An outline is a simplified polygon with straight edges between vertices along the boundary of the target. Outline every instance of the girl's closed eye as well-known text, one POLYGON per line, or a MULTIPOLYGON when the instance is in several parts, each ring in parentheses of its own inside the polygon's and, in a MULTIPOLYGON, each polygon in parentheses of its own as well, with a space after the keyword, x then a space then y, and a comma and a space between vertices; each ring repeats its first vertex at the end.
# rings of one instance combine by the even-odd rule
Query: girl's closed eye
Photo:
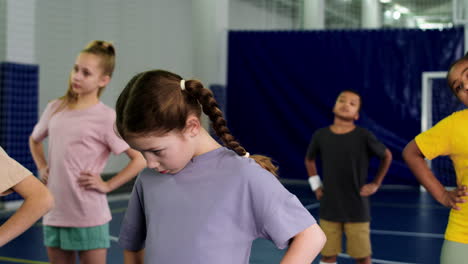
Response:
POLYGON ((162 151, 164 150, 155 150, 151 151, 154 155, 159 156, 163 155, 162 154, 162 151))

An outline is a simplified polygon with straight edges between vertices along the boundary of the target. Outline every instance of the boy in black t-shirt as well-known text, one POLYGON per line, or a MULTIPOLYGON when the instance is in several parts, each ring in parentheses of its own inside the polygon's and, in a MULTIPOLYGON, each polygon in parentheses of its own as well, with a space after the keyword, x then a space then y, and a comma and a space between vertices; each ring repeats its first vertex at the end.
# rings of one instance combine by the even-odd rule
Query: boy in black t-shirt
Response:
POLYGON ((327 241, 322 251, 322 259, 320 263, 336 263, 337 256, 341 251, 342 231, 344 230, 347 240, 347 253, 361 264, 371 263, 371 259, 369 202, 368 197, 376 192, 388 170, 392 159, 391 152, 369 131, 354 124, 359 117, 359 111, 362 103, 360 95, 356 91, 346 90, 340 93, 333 109, 334 121, 332 125, 317 130, 313 136, 308 149, 305 161, 311 187, 320 202, 320 224, 327 237, 327 241), (370 158, 377 155, 381 161, 376 177, 371 183, 366 183, 370 158), (323 185, 317 173, 315 160, 319 156, 322 162, 323 185))

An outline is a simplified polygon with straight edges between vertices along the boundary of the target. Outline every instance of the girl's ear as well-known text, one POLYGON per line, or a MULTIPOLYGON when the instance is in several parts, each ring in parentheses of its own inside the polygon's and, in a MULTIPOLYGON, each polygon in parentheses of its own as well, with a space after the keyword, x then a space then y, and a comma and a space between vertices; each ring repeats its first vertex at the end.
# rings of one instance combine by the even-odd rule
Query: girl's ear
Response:
POLYGON ((111 79, 112 78, 108 75, 105 75, 101 76, 101 77, 99 81, 99 87, 106 87, 110 81, 111 79))
POLYGON ((189 115, 188 119, 187 117, 186 125, 184 129, 183 133, 189 137, 193 137, 197 136, 200 132, 201 124, 199 119, 194 115, 189 115))

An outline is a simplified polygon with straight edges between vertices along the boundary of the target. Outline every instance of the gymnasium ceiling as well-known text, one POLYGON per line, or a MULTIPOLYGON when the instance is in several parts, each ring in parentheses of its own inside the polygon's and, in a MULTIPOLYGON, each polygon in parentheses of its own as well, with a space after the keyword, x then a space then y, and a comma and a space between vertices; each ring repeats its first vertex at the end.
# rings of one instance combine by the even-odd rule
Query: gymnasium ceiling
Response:
MULTIPOLYGON (((396 27, 403 28, 440 28, 452 26, 452 0, 380 0, 382 8, 382 26, 388 28, 396 27)), ((362 3, 366 0, 325 0, 325 20, 326 28, 359 28, 361 25, 361 9, 362 3)), ((258 7, 274 11, 274 13, 290 17, 297 22, 296 23, 300 29, 302 18, 304 1, 316 1, 314 0, 239 0, 249 3, 258 7)))

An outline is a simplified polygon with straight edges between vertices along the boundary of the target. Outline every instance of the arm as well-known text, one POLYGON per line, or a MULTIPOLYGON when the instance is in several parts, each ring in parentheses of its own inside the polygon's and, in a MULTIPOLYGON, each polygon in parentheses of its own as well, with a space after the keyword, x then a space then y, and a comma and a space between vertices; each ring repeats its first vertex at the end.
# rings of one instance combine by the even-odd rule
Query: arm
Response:
POLYGON ((374 179, 371 183, 367 184, 364 185, 361 189, 360 195, 363 196, 369 196, 373 194, 377 191, 381 184, 384 178, 387 173, 389 168, 392 161, 392 156, 391 152, 387 149, 386 148, 384 158, 381 159, 379 167, 376 175, 374 179))
POLYGON ((93 189, 105 193, 111 192, 132 179, 146 166, 146 162, 144 158, 141 153, 131 148, 125 151, 130 159, 128 165, 117 174, 109 180, 105 182, 102 180, 100 176, 89 173, 83 173, 81 178, 79 180, 79 184, 87 189, 93 189))
POLYGON ((53 198, 46 187, 32 175, 30 175, 24 179, 12 188, 15 191, 25 199, 22 205, 0 228, 0 247, 4 245, 8 242, 22 233, 31 226, 42 216, 53 207, 53 198))
POLYGON ((144 249, 143 249, 139 251, 134 251, 124 250, 124 263, 127 264, 143 264, 144 262, 144 249))
POLYGON ((283 264, 290 264, 311 263, 320 252, 324 245, 326 241, 326 237, 321 229, 318 224, 314 224, 301 232, 294 237, 285 255, 280 263, 283 264))
MULTIPOLYGON (((309 177, 309 184, 312 177, 319 177, 317 173, 316 164, 315 159, 310 159, 306 157, 305 160, 305 164, 309 177)), ((319 188, 315 190, 312 188, 317 198, 317 200, 320 200, 322 198, 323 194, 323 187, 319 187, 319 188)))
POLYGON ((46 184, 48 179, 48 165, 45 156, 43 144, 44 143, 40 142, 35 141, 30 135, 29 140, 29 147, 34 161, 39 172, 40 179, 46 184))
POLYGON ((379 186, 380 186, 384 178, 387 173, 389 168, 392 161, 392 153, 387 149, 385 150, 385 155, 383 159, 381 159, 377 174, 373 182, 379 186))
POLYGON ((413 139, 405 148, 403 151, 403 157, 408 166, 413 173, 417 179, 428 191, 436 200, 445 206, 450 207, 456 210, 460 209, 457 203, 463 203, 466 201, 460 197, 468 195, 466 186, 458 186, 455 190, 448 192, 444 187, 437 178, 436 178, 424 159, 425 158, 421 151, 413 139))
POLYGON ((146 167, 146 161, 140 152, 130 148, 125 152, 130 159, 130 161, 126 167, 116 175, 106 182, 109 188, 109 192, 116 189, 132 179, 137 176, 140 171, 146 167))

